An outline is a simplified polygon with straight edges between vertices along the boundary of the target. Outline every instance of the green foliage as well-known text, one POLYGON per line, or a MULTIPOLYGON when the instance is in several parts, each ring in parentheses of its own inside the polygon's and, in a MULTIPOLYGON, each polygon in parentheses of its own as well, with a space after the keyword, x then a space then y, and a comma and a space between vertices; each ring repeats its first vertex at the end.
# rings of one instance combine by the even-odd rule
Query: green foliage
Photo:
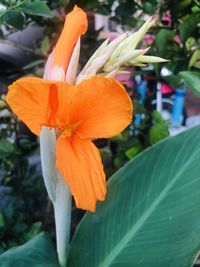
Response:
POLYGON ((198 50, 195 50, 191 57, 190 61, 189 62, 189 68, 194 67, 198 68, 199 70, 200 66, 200 61, 199 63, 200 57, 200 49, 196 49, 198 50))
POLYGON ((59 265, 57 259, 56 253, 54 250, 53 246, 47 233, 42 233, 34 238, 30 241, 23 245, 10 249, 4 253, 0 255, 0 266, 3 267, 9 267, 13 266, 22 267, 59 267, 59 265))
POLYGON ((5 12, 5 13, 2 18, 4 19, 5 23, 16 28, 20 30, 23 28, 25 20, 24 18, 24 14, 20 11, 16 9, 17 10, 9 9, 5 12))
POLYGON ((197 26, 200 21, 200 13, 197 13, 189 15, 185 18, 184 17, 183 23, 180 25, 179 30, 181 38, 184 41, 186 41, 188 37, 195 35, 193 34, 198 34, 198 30, 197 26))
POLYGON ((26 14, 38 16, 47 17, 52 17, 52 14, 48 6, 45 1, 37 0, 25 0, 18 8, 26 14))
POLYGON ((180 76, 181 76, 188 86, 193 92, 195 94, 200 97, 200 74, 199 72, 183 71, 184 72, 180 72, 180 76))
POLYGON ((162 118, 161 114, 155 111, 153 113, 154 125, 151 127, 149 135, 149 140, 151 145, 152 145, 164 139, 169 136, 168 125, 168 123, 164 120, 162 118))
MULTIPOLYGON (((1 21, 0 19, 0 24, 9 26, 14 29, 21 30, 26 27, 29 22, 30 22, 29 17, 29 15, 34 16, 40 16, 44 18, 51 18, 52 16, 51 12, 48 6, 45 1, 39 0, 25 0, 23 1, 5 1, 4 6, 5 4, 5 8, 0 10, 0 15, 1 21)), ((34 20, 33 17, 32 20, 34 20)))
POLYGON ((133 158, 143 150, 143 149, 140 144, 139 142, 138 144, 137 144, 134 146, 128 149, 125 153, 125 154, 129 160, 133 158))
POLYGON ((39 161, 39 155, 37 149, 38 143, 31 135, 26 133, 26 129, 8 112, 8 109, 2 97, 0 111, 7 115, 1 117, 0 128, 0 180, 1 184, 0 189, 0 195, 1 199, 0 208, 0 251, 4 251, 12 247, 23 243, 29 240, 40 232, 45 226, 45 217, 48 215, 44 212, 46 208, 47 202, 46 192, 44 188, 41 172, 38 167, 37 158, 39 161))
POLYGON ((169 29, 161 29, 156 36, 156 47, 158 51, 159 55, 159 56, 163 57, 166 56, 166 50, 169 51, 174 43, 174 39, 175 35, 174 31, 169 29))
POLYGON ((200 229, 200 218, 199 214, 200 204, 199 200, 200 188, 200 167, 199 163, 200 155, 200 127, 196 127, 175 137, 170 138, 158 144, 147 150, 131 161, 114 175, 108 183, 108 194, 105 202, 99 204, 96 213, 87 213, 80 225, 73 239, 70 250, 68 267, 80 267, 137 266, 159 267, 169 266, 173 267, 184 266, 191 267, 200 248, 200 242, 198 236, 200 229))
POLYGON ((15 153, 15 147, 13 143, 5 139, 1 139, 0 142, 0 159, 4 159, 2 158, 6 157, 15 153))

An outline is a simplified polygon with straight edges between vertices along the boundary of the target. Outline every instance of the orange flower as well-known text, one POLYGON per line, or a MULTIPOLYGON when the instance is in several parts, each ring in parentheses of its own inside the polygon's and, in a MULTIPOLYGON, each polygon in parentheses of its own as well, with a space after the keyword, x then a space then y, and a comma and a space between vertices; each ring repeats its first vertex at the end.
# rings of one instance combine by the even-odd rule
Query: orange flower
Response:
POLYGON ((92 142, 93 139, 100 138, 107 138, 118 134, 131 122, 132 116, 132 104, 128 95, 122 85, 112 78, 94 77, 89 80, 85 80, 76 86, 63 82, 49 81, 36 78, 23 78, 18 80, 11 85, 6 99, 13 111, 30 129, 34 134, 39 135, 42 126, 48 126, 56 129, 57 136, 56 161, 56 166, 68 184, 75 199, 77 207, 95 212, 96 200, 104 200, 106 192, 105 181, 105 176, 99 152, 92 142))
MULTIPOLYGON (((55 129, 57 137, 56 152, 56 167, 64 178, 69 186, 72 194, 74 196, 77 207, 91 211, 95 211, 97 200, 104 200, 106 193, 106 186, 105 175, 102 164, 100 155, 92 140, 98 138, 108 138, 118 134, 131 122, 132 116, 132 103, 123 86, 114 79, 101 77, 96 76, 77 85, 72 85, 63 81, 50 81, 32 77, 19 79, 10 86, 6 99, 13 111, 30 129, 34 134, 39 135, 43 125, 55 129)), ((54 50, 51 60, 51 68, 62 67, 66 72, 73 49, 80 35, 83 34, 87 27, 85 13, 76 7, 71 13, 73 13, 72 20, 73 31, 68 29, 71 25, 65 25, 64 30, 66 36, 62 33, 54 50), (66 58, 62 57, 62 50, 67 46, 68 49, 66 58)))

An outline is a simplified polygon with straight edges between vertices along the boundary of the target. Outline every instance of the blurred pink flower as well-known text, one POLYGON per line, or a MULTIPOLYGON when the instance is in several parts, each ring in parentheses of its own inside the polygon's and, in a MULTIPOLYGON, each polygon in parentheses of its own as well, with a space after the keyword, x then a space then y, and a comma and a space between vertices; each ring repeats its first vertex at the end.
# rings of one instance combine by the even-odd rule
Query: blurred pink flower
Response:
POLYGON ((175 42, 179 44, 181 44, 181 40, 179 35, 176 35, 174 39, 175 42))
POLYGON ((167 25, 167 26, 171 27, 172 22, 171 19, 171 13, 168 11, 163 15, 162 20, 163 24, 167 25))
POLYGON ((155 36, 148 34, 147 33, 144 37, 143 44, 148 46, 153 44, 155 40, 155 36))
POLYGON ((129 88, 133 88, 134 86, 134 81, 132 77, 132 75, 134 68, 127 68, 124 70, 128 72, 121 74, 117 74, 115 77, 118 81, 129 88))

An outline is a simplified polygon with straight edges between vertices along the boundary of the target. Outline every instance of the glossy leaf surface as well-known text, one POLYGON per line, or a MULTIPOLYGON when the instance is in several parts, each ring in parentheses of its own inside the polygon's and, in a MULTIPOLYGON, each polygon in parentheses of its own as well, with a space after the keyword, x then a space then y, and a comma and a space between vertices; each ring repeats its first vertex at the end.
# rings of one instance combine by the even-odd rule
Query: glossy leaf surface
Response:
POLYGON ((25 244, 17 247, 12 248, 7 251, 0 256, 0 266, 3 267, 9 267, 13 266, 20 267, 59 267, 57 260, 56 252, 55 252, 49 237, 46 233, 42 233, 25 244))
POLYGON ((200 73, 198 72, 187 71, 183 71, 179 73, 180 75, 186 83, 190 90, 194 91, 192 92, 198 96, 200 96, 200 73))
POLYGON ((79 227, 72 242, 68 267, 167 267, 187 267, 192 266, 200 247, 200 240, 199 236, 200 224, 200 127, 196 127, 181 134, 175 137, 169 138, 155 145, 131 161, 114 175, 108 183, 108 192, 106 202, 100 203, 96 213, 87 213, 79 227))

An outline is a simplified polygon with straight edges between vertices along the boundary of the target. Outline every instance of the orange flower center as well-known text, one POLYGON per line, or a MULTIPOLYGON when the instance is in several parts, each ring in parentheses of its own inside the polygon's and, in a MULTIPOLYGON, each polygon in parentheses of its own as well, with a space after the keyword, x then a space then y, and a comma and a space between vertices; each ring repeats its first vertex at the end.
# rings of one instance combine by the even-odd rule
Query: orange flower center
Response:
POLYGON ((71 124, 68 124, 61 122, 58 120, 56 120, 56 125, 58 136, 67 137, 71 137, 74 132, 75 132, 77 128, 80 123, 81 122, 76 123, 69 125, 71 124))

